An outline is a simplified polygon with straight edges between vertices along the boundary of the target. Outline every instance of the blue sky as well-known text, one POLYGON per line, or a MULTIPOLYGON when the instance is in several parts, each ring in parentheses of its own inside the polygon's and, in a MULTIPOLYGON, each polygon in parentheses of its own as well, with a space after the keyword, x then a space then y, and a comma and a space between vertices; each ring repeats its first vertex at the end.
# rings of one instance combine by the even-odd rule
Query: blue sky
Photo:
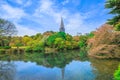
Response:
POLYGON ((59 31, 60 22, 61 16, 63 17, 66 33, 68 33, 72 35, 76 35, 78 33, 87 33, 94 30, 99 27, 106 22, 107 19, 111 18, 111 15, 108 15, 109 10, 105 9, 104 6, 106 0, 0 0, 0 17, 11 21, 15 24, 18 30, 18 35, 22 36, 23 35, 33 35, 37 33, 42 33, 46 31, 59 31))

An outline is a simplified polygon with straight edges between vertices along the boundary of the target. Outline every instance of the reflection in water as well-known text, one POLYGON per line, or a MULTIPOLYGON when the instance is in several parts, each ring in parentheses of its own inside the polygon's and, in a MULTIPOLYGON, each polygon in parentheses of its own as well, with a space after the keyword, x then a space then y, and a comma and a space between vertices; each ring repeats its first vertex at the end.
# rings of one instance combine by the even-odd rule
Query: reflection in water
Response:
POLYGON ((14 62, 8 62, 0 61, 0 80, 15 80, 15 75, 16 71, 15 66, 13 63, 14 62))
POLYGON ((120 62, 120 61, 116 60, 104 60, 94 59, 90 59, 91 64, 93 68, 93 71, 96 75, 96 79, 94 80, 113 80, 113 74, 117 68, 120 62))
POLYGON ((86 58, 83 54, 81 56, 81 52, 77 51, 68 51, 68 52, 61 53, 63 52, 50 54, 37 53, 33 53, 17 54, 8 54, 0 55, 0 60, 1 60, 0 64, 0 80, 112 80, 114 71, 118 67, 119 61, 115 60, 104 60, 90 59, 86 58), (7 62, 7 60, 11 60, 15 62, 7 62), (3 65, 5 66, 1 67, 3 65), (5 65, 3 64, 7 64, 5 65))
POLYGON ((64 78, 65 68, 63 68, 61 69, 62 75, 62 80, 64 80, 64 78))
POLYGON ((39 66, 35 63, 27 62, 28 63, 20 61, 19 63, 18 61, 16 62, 15 63, 17 67, 18 65, 17 70, 17 80, 94 80, 95 77, 93 72, 92 71, 92 67, 91 67, 89 62, 85 62, 73 61, 67 65, 65 66, 67 67, 62 68, 58 68, 56 67, 52 68, 48 68, 43 66, 39 66), (22 65, 24 66, 19 66, 22 65))

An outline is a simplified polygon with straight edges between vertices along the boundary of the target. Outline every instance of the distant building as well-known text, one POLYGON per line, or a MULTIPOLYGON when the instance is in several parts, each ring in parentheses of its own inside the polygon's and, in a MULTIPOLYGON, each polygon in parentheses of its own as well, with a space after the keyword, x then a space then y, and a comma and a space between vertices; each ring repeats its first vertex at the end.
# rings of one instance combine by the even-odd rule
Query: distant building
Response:
POLYGON ((61 32, 65 32, 64 24, 63 19, 61 16, 61 22, 59 31, 61 32))

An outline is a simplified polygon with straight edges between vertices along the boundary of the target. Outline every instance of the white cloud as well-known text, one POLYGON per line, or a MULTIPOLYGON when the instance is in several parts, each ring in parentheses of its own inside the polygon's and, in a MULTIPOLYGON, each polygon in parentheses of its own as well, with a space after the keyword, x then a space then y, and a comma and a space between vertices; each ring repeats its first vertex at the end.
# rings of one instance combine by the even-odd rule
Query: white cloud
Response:
POLYGON ((31 5, 32 3, 32 1, 31 0, 27 0, 27 1, 24 5, 23 7, 27 7, 31 5))
POLYGON ((76 34, 76 31, 80 31, 79 28, 81 28, 84 24, 83 25, 83 20, 82 16, 78 13, 75 14, 69 17, 68 23, 66 25, 66 31, 71 33, 72 34, 76 34))
POLYGON ((64 5, 70 2, 68 1, 70 0, 65 0, 61 3, 64 5))
MULTIPOLYGON (((30 26, 21 25, 17 23, 22 17, 24 17, 28 19, 32 19, 35 22, 40 23, 38 24, 42 25, 43 28, 39 30, 42 32, 43 31, 51 30, 55 31, 59 29, 60 21, 61 17, 61 15, 66 23, 65 24, 66 31, 71 34, 75 34, 78 33, 74 30, 79 30, 77 29, 81 26, 82 27, 81 25, 83 25, 83 19, 81 15, 79 14, 81 13, 75 13, 73 14, 68 10, 64 8, 60 10, 58 8, 54 2, 55 1, 49 0, 40 0, 40 2, 39 6, 36 10, 34 14, 35 15, 29 15, 25 13, 23 9, 19 8, 14 8, 8 5, 2 5, 2 7, 5 12, 4 16, 11 19, 16 20, 16 25, 19 30, 19 33, 17 34, 22 35, 26 34, 29 35, 34 34, 38 31, 34 30, 33 30, 29 28, 28 27, 30 26), (57 27, 53 25, 58 25, 58 27, 57 27), (13 14, 14 12, 14 16, 13 14), (49 23, 50 22, 52 23, 49 23)), ((21 3, 22 5, 22 2, 18 2, 21 3)))
POLYGON ((48 11, 52 10, 51 6, 54 4, 49 0, 44 1, 46 0, 41 0, 40 3, 41 3, 40 10, 41 12, 48 11))
POLYGON ((25 16, 27 14, 24 12, 25 11, 19 8, 14 8, 11 6, 7 4, 4 4, 3 6, 2 4, 0 8, 2 13, 0 13, 0 15, 3 15, 1 16, 7 19, 18 20, 25 16))
POLYGON ((1 12, 3 13, 0 13, 1 17, 9 20, 12 20, 17 28, 18 32, 19 37, 20 36, 27 35, 32 35, 37 33, 38 32, 29 28, 28 27, 30 26, 27 26, 19 24, 18 23, 21 19, 21 18, 30 16, 28 14, 24 12, 24 10, 20 8, 16 8, 11 6, 7 4, 4 4, 0 6, 1 12))
MULTIPOLYGON (((17 27, 19 32, 18 34, 21 35, 26 35, 24 34, 31 35, 37 33, 38 31, 42 33, 44 31, 48 31, 50 30, 57 31, 59 30, 60 20, 62 15, 65 24, 66 32, 71 34, 74 35, 78 32, 80 32, 85 33, 90 31, 92 29, 90 28, 93 24, 86 23, 86 21, 85 20, 92 17, 99 12, 93 9, 84 14, 77 11, 73 13, 67 8, 61 7, 59 7, 57 3, 52 0, 39 0, 39 3, 36 5, 39 7, 35 8, 35 12, 31 15, 32 14, 27 13, 24 11, 25 7, 29 7, 33 2, 32 0, 14 0, 16 1, 15 3, 19 4, 23 7, 16 7, 10 6, 10 5, 6 3, 2 4, 0 2, 0 11, 1 9, 0 16, 2 16, 4 18, 9 19, 15 22, 15 23, 17 27), (29 24, 20 24, 17 22, 21 21, 22 18, 24 18, 33 22, 37 23, 38 26, 32 26, 26 26, 29 24), (31 27, 34 29, 32 29, 30 29, 30 27, 31 27), (38 29, 36 30, 32 30, 35 29, 38 29), (41 27, 38 27, 39 26, 41 27)), ((82 0, 65 0, 61 3, 64 4, 64 5, 68 3, 69 3, 73 4, 77 6, 80 2, 82 0)), ((2 2, 4 2, 3 0, 2 2)))
POLYGON ((15 2, 19 4, 23 4, 23 0, 15 0, 15 2))
POLYGON ((39 32, 34 30, 33 30, 29 28, 22 25, 16 24, 17 30, 18 30, 18 34, 19 36, 28 35, 34 35, 39 32))
MULTIPOLYGON (((15 3, 21 5, 23 7, 28 7, 32 4, 32 0, 14 0, 15 3)), ((14 1, 12 0, 8 0, 12 2, 14 1)))
MULTIPOLYGON (((85 16, 80 15, 82 14, 77 12, 75 13, 71 13, 68 9, 64 8, 63 9, 59 9, 54 2, 55 1, 49 0, 45 0, 47 1, 41 0, 40 3, 39 7, 37 8, 34 15, 37 17, 40 17, 47 18, 46 15, 52 17, 51 20, 52 21, 56 21, 54 23, 58 25, 59 27, 61 16, 62 16, 64 20, 65 24, 66 32, 71 34, 74 35, 78 32, 81 32, 86 31, 87 33, 88 28, 89 27, 84 25, 84 20, 86 16, 87 18, 86 14, 85 16), (87 30, 84 30, 85 29, 87 30)), ((68 2, 67 0, 65 1, 68 2)), ((56 27, 55 25, 54 27, 56 27)))
POLYGON ((73 6, 78 6, 81 2, 81 0, 64 0, 62 3, 62 5, 67 5, 65 4, 71 3, 75 5, 73 6))

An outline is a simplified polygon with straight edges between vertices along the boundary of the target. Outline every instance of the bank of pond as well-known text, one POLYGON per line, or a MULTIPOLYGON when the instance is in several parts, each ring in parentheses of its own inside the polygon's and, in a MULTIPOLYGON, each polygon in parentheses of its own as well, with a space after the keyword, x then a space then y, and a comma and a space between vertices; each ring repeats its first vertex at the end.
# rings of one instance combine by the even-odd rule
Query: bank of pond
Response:
POLYGON ((1 48, 0 50, 0 54, 11 53, 16 53, 14 54, 18 53, 22 53, 20 54, 27 52, 31 53, 38 52, 49 53, 47 54, 51 53, 55 53, 61 51, 75 50, 80 50, 80 48, 68 49, 64 48, 64 49, 50 48, 49 47, 43 48, 38 48, 40 49, 36 48, 35 49, 31 47, 18 47, 20 48, 15 47, 11 48, 11 47, 7 49, 5 48, 1 48))

